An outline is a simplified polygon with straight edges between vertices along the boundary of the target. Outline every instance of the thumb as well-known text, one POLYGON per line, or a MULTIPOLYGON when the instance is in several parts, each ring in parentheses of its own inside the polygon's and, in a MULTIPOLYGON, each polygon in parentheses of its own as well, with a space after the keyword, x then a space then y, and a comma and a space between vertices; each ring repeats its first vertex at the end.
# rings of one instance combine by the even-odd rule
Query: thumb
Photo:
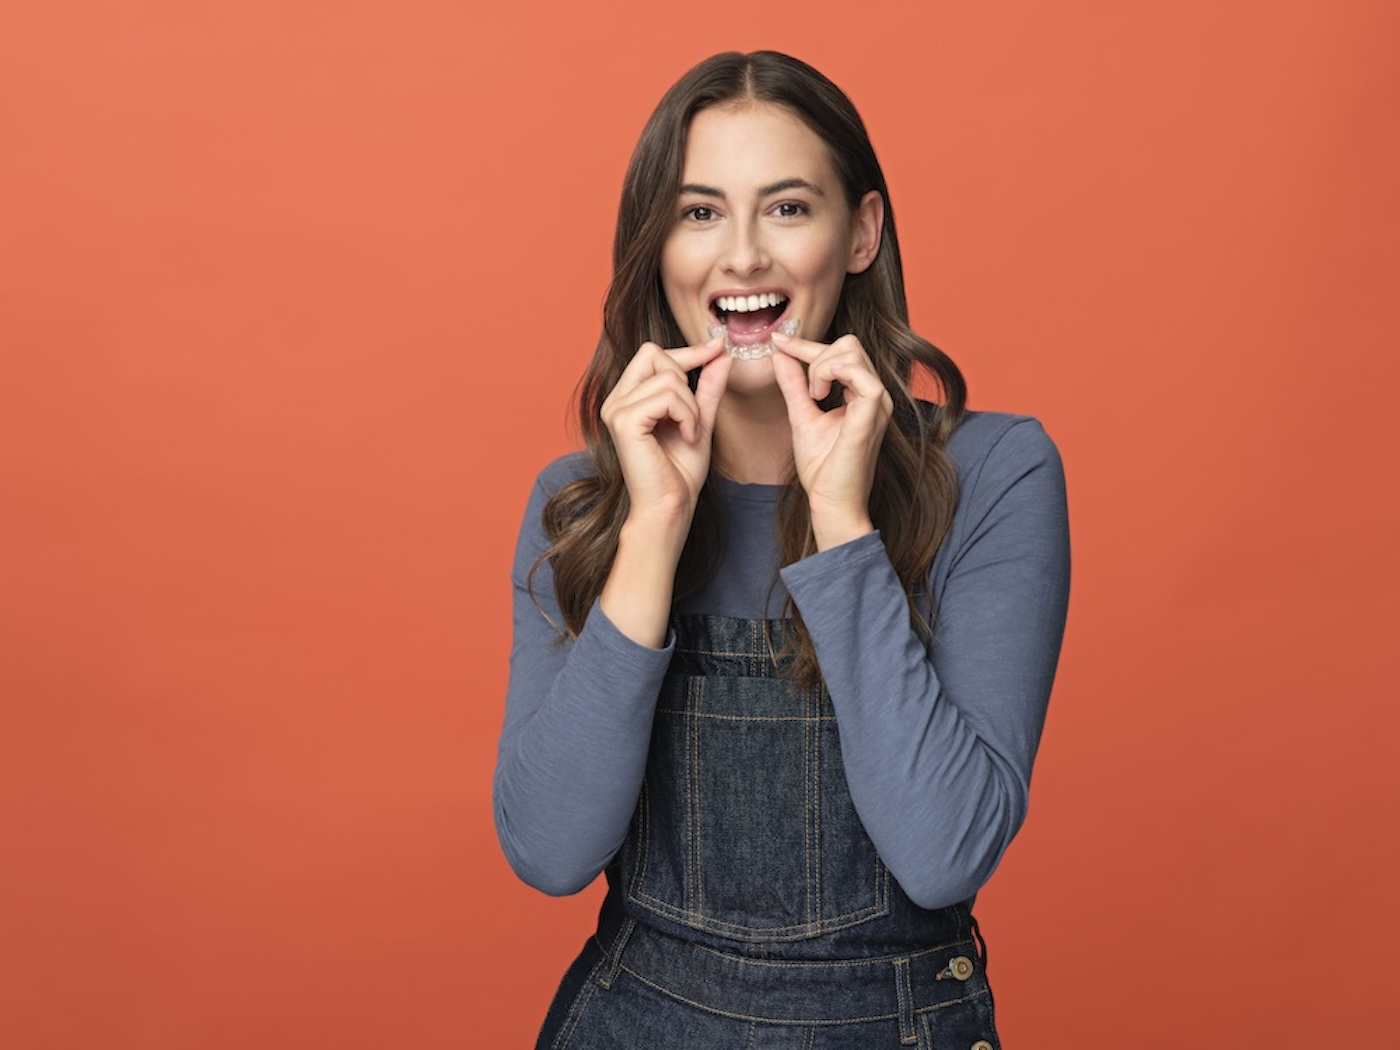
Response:
POLYGON ((714 358, 704 365, 700 373, 695 392, 696 401, 699 409, 701 426, 707 433, 712 432, 718 406, 727 389, 727 382, 733 359, 729 354, 725 353, 714 358))
POLYGON ((806 372, 799 360, 776 349, 772 357, 774 374, 787 406, 790 423, 795 425, 806 422, 815 416, 821 415, 821 411, 811 396, 806 372))

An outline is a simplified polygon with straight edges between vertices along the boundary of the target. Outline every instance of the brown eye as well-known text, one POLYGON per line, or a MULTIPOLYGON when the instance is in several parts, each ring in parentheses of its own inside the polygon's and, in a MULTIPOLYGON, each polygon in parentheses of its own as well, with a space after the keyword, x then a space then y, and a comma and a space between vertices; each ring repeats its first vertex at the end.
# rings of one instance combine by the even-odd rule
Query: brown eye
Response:
POLYGON ((700 222, 707 222, 711 220, 715 217, 715 213, 710 207, 702 205, 696 205, 688 208, 683 211, 683 218, 689 219, 700 222))

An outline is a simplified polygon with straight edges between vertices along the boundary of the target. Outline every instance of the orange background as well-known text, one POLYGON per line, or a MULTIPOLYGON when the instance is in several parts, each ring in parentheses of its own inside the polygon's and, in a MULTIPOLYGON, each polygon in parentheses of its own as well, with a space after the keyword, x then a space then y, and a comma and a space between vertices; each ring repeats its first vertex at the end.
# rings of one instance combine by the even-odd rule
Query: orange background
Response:
POLYGON ((827 71, 862 107, 889 175, 904 242, 915 325, 960 361, 978 406, 1038 414, 1068 462, 1076 561, 1070 628, 1026 829, 982 900, 1003 1034, 1009 1048, 1395 1045, 1397 655, 1397 366, 1400 7, 1388 2, 1074 2, 671 6, 406 2, 54 3, 7 4, 0 35, 0 1042, 30 1048, 526 1047, 599 896, 553 901, 515 883, 493 840, 488 788, 506 681, 509 552, 535 470, 571 444, 564 406, 595 340, 620 176, 642 122, 666 86, 701 56, 726 48, 781 47, 827 71))

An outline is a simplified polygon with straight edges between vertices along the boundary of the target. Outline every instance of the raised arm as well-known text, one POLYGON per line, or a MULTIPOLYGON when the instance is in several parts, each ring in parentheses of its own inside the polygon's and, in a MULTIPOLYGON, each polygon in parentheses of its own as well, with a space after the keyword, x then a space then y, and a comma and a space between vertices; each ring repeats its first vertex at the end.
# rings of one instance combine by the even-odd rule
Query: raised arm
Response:
POLYGON ((540 514, 550 494, 586 467, 582 456, 557 464, 536 487, 527 506, 513 568, 513 640, 506 712, 493 788, 494 816, 502 847, 515 872, 528 883, 552 895, 577 892, 598 876, 624 839, 643 781, 655 704, 671 653, 667 638, 675 570, 708 469, 714 417, 732 363, 716 339, 702 346, 665 350, 649 342, 639 349, 602 406, 602 418, 613 440, 629 497, 629 509, 602 592, 575 640, 562 641, 551 566, 542 563, 530 588, 529 573, 547 547, 540 514), (702 368, 696 390, 688 386, 687 369, 702 368))
POLYGON ((883 860, 912 900, 928 908, 968 899, 987 881, 1026 815, 1031 768, 1042 730, 1064 627, 1069 583, 1068 531, 1063 472, 1056 449, 1037 422, 1025 418, 983 417, 976 427, 997 429, 973 460, 960 464, 961 499, 952 531, 934 566, 933 583, 937 613, 931 650, 911 627, 904 593, 877 534, 867 535, 785 567, 781 575, 814 640, 817 656, 836 711, 849 787, 858 813, 883 860))
POLYGON ((505 721, 501 735, 493 789, 494 814, 498 835, 508 861, 523 881, 549 894, 568 894, 583 889, 604 868, 624 838, 643 780, 656 697, 670 657, 670 648, 652 649, 626 638, 596 604, 578 638, 564 641, 555 625, 561 622, 548 563, 535 574, 533 598, 527 582, 531 566, 546 547, 539 516, 555 480, 572 466, 576 475, 581 456, 557 465, 534 488, 525 513, 512 572, 514 628, 505 721))

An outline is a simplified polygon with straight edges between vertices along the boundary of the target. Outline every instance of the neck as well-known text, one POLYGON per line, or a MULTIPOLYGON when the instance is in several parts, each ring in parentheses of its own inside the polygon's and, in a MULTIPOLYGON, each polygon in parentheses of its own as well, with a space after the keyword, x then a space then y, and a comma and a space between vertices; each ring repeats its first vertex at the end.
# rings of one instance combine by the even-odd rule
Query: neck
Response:
POLYGON ((746 393, 729 390, 718 407, 713 442, 713 464, 718 473, 737 482, 749 484, 787 484, 792 478, 792 451, 791 430, 785 403, 779 390, 770 389, 759 392, 746 393))

